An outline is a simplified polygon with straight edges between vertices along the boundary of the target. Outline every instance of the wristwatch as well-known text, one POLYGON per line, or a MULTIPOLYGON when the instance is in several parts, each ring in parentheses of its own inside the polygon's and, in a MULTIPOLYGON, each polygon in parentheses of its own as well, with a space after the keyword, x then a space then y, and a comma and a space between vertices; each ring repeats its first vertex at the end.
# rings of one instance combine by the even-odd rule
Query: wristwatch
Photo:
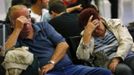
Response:
POLYGON ((52 60, 51 60, 47 62, 49 63, 47 64, 51 64, 55 65, 55 62, 52 60))

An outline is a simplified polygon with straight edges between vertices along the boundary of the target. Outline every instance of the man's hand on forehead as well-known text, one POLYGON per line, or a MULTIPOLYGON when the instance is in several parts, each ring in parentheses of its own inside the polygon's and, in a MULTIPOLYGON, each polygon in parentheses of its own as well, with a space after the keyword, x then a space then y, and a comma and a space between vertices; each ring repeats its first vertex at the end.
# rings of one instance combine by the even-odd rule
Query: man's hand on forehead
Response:
POLYGON ((24 25, 30 22, 29 21, 25 16, 21 16, 17 18, 15 24, 15 28, 19 29, 17 28, 22 29, 23 29, 24 25))
POLYGON ((23 24, 29 23, 29 19, 28 21, 27 17, 23 16, 21 16, 16 19, 23 24))

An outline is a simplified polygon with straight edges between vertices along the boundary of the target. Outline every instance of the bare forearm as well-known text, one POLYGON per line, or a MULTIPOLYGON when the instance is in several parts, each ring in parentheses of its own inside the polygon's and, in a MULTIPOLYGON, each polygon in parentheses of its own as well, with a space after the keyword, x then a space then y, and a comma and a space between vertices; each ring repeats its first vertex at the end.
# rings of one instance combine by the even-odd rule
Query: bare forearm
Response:
POLYGON ((15 45, 19 35, 24 26, 24 24, 28 22, 28 20, 25 16, 21 16, 17 18, 15 22, 14 29, 14 30, 10 36, 9 37, 7 41, 6 40, 5 48, 8 49, 14 46, 15 45))
POLYGON ((92 20, 93 16, 89 17, 89 19, 87 25, 85 27, 83 37, 83 43, 86 45, 88 45, 91 39, 92 35, 93 32, 96 27, 91 20, 92 20))
POLYGON ((90 43, 91 37, 92 36, 91 33, 87 32, 89 33, 84 33, 83 38, 83 44, 87 45, 88 44, 90 43))
POLYGON ((71 12, 76 10, 76 8, 74 7, 69 7, 71 8, 67 8, 66 10, 68 13, 72 13, 71 12))
POLYGON ((59 46, 57 46, 55 51, 52 57, 51 56, 51 60, 55 62, 56 63, 62 59, 66 53, 68 48, 68 44, 66 42, 62 42, 57 45, 59 46))
POLYGON ((20 33, 20 30, 17 30, 17 29, 13 31, 12 34, 11 34, 6 42, 5 47, 5 49, 7 49, 11 48, 15 45, 17 40, 20 33))
POLYGON ((81 4, 79 5, 75 5, 77 6, 67 8, 66 10, 69 14, 70 13, 76 10, 81 10, 82 9, 81 4))

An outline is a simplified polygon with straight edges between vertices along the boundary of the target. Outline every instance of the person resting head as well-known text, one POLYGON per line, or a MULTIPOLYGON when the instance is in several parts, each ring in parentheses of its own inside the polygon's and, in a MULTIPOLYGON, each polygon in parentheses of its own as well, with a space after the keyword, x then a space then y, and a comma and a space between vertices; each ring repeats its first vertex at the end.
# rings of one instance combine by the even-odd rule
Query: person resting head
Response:
POLYGON ((79 15, 79 23, 82 28, 84 28, 87 24, 90 16, 93 16, 92 21, 96 19, 100 20, 98 19, 100 19, 99 14, 97 10, 93 8, 87 8, 82 11, 81 12, 79 15))

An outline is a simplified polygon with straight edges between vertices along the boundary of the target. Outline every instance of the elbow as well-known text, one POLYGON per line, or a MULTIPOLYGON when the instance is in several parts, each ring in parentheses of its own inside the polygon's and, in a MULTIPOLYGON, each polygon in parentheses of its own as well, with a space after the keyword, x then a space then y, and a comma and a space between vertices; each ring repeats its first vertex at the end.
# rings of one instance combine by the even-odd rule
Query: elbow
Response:
POLYGON ((66 49, 66 51, 69 47, 70 46, 66 43, 68 42, 62 42, 57 45, 60 47, 62 47, 62 49, 66 49))
POLYGON ((126 41, 128 44, 132 46, 133 44, 133 39, 129 39, 129 41, 126 41))
POLYGON ((69 46, 67 42, 64 42, 64 47, 66 51, 69 49, 69 46))
POLYGON ((67 50, 69 47, 68 43, 66 41, 65 43, 67 50))

